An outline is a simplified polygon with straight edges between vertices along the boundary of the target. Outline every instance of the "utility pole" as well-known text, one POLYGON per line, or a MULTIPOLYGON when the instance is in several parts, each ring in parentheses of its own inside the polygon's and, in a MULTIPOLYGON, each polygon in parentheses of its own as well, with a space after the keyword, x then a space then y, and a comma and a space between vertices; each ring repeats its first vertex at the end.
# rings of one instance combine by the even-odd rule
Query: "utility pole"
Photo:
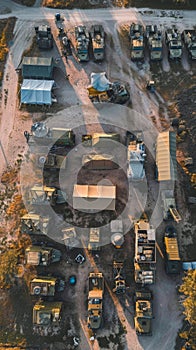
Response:
POLYGON ((8 163, 4 150, 3 146, 0 140, 0 146, 3 156, 5 160, 5 161, 7 168, 9 164, 8 163))

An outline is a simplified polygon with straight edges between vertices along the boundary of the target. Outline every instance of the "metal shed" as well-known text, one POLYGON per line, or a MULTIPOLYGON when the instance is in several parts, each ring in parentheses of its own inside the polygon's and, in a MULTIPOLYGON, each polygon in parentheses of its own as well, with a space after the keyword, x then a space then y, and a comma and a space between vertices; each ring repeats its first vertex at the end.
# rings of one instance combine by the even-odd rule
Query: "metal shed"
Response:
POLYGON ((175 181, 177 177, 177 172, 176 151, 176 135, 174 132, 170 131, 166 131, 159 134, 157 139, 156 150, 156 162, 158 173, 158 181, 175 181))
POLYGON ((22 63, 22 75, 24 79, 51 79, 53 75, 54 62, 52 57, 48 58, 36 57, 24 57, 22 63))

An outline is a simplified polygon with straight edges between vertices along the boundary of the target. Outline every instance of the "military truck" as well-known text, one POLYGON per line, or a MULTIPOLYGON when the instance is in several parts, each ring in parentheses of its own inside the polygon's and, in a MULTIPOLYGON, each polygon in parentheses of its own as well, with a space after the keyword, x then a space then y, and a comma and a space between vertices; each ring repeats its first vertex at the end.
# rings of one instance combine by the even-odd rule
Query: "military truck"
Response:
POLYGON ((152 307, 152 291, 143 290, 141 291, 136 291, 135 296, 135 313, 134 322, 136 333, 139 335, 152 335, 152 320, 153 316, 152 307))
POLYGON ((94 25, 91 27, 90 34, 90 35, 92 43, 93 57, 95 61, 100 61, 104 59, 105 51, 105 34, 104 29, 102 25, 94 25))
POLYGON ((182 55, 182 44, 181 35, 177 28, 175 26, 172 28, 168 28, 165 33, 165 41, 168 48, 168 57, 170 60, 181 59, 182 55))
POLYGON ((65 157, 61 155, 50 153, 46 154, 48 155, 42 154, 37 155, 37 163, 40 168, 49 169, 57 169, 55 170, 61 169, 65 169, 66 165, 66 157, 65 157))
POLYGON ((53 205, 58 204, 62 204, 66 202, 66 193, 65 193, 60 190, 53 187, 51 187, 40 185, 35 185, 29 189, 27 195, 29 204, 34 205, 49 205, 47 204, 53 205))
POLYGON ((75 31, 76 49, 76 53, 77 57, 80 62, 89 61, 89 42, 90 44, 89 34, 85 26, 80 25, 75 27, 75 31))
POLYGON ((34 278, 33 278, 30 283, 30 295, 34 296, 45 297, 54 297, 56 292, 61 292, 63 291, 65 286, 65 282, 59 278, 53 277, 42 276, 38 276, 34 278))
POLYGON ((125 293, 126 289, 125 282, 125 280, 123 272, 123 262, 114 260, 113 263, 113 273, 114 283, 115 285, 113 289, 113 292, 117 294, 121 294, 125 293))
POLYGON ((50 26, 46 25, 35 26, 36 38, 36 40, 37 44, 40 49, 52 49, 53 47, 53 41, 54 41, 50 26))
POLYGON ((28 134, 28 144, 31 145, 35 143, 41 145, 49 146, 62 147, 70 146, 71 147, 75 145, 75 135, 73 131, 71 129, 59 128, 54 127, 50 128, 43 122, 37 122, 32 125, 31 130, 31 134, 28 134))
POLYGON ((91 251, 96 251, 100 250, 100 228, 90 228, 89 237, 88 250, 91 251))
POLYGON ((49 219, 49 217, 43 217, 37 214, 31 212, 29 213, 24 215, 21 219, 21 232, 24 233, 30 234, 47 235, 48 231, 49 219))
POLYGON ((135 282, 143 286, 148 284, 152 284, 155 282, 156 260, 156 235, 155 230, 149 223, 148 219, 141 219, 135 222, 134 226, 135 238, 135 256, 134 260, 135 278, 135 282))
POLYGON ((181 263, 179 254, 178 241, 177 234, 175 228, 171 225, 170 225, 166 227, 165 231, 164 240, 165 249, 166 267, 166 273, 171 274, 176 274, 180 273, 181 269, 181 263))
POLYGON ((150 55, 150 60, 153 61, 158 61, 162 60, 162 52, 163 48, 162 39, 162 34, 160 30, 159 32, 157 25, 147 25, 146 28, 145 36, 147 41, 147 45, 149 49, 150 55))
POLYGON ((130 38, 131 46, 130 44, 131 58, 133 60, 143 60, 144 58, 144 27, 140 24, 136 23, 132 23, 130 27, 129 38, 130 38))
POLYGON ((173 190, 161 190, 162 207, 163 213, 163 219, 166 220, 173 218, 174 221, 178 223, 182 220, 182 219, 176 208, 176 204, 174 195, 173 190))
POLYGON ((100 72, 102 73, 91 73, 91 84, 87 87, 89 98, 90 98, 92 102, 109 102, 122 104, 126 103, 130 99, 130 95, 125 85, 117 81, 116 81, 112 83, 109 81, 105 72, 100 72))
POLYGON ((116 143, 120 142, 120 134, 114 133, 94 133, 92 134, 82 135, 82 145, 88 147, 97 146, 101 148, 105 148, 106 144, 108 147, 108 141, 115 141, 115 142, 111 142, 112 147, 114 147, 115 143, 116 142, 116 143))
POLYGON ((60 324, 62 309, 63 303, 61 302, 57 302, 39 301, 34 305, 33 310, 33 323, 34 327, 38 326, 40 331, 41 330, 45 328, 50 327, 51 331, 52 330, 54 326, 57 332, 57 328, 60 324))
POLYGON ((191 30, 187 29, 182 32, 182 39, 184 42, 189 54, 190 59, 192 60, 196 60, 196 30, 191 30))
POLYGON ((26 264, 37 266, 47 266, 53 263, 58 262, 60 261, 61 257, 61 252, 58 250, 51 247, 45 247, 36 245, 32 245, 32 246, 27 247, 25 251, 25 258, 26 264))
POLYGON ((99 273, 90 273, 89 276, 89 282, 88 303, 88 316, 87 323, 89 328, 93 330, 97 329, 101 327, 102 319, 103 298, 104 288, 104 279, 103 274, 98 272, 99 273))
POLYGON ((144 166, 146 157, 145 148, 145 146, 143 140, 143 135, 142 131, 134 131, 133 133, 127 132, 126 138, 127 148, 127 177, 129 181, 137 181, 144 180, 145 178, 145 170, 144 166))

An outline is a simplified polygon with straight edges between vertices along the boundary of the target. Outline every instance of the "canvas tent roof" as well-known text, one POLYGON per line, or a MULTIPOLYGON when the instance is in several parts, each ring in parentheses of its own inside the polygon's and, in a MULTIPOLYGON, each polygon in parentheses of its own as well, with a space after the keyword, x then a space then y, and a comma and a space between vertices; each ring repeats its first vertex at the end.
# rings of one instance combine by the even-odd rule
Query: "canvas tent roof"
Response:
POLYGON ((158 181, 161 181, 176 180, 177 174, 176 150, 176 136, 174 132, 170 131, 166 131, 159 134, 157 139, 156 154, 156 162, 158 170, 158 181))
POLYGON ((109 80, 107 79, 106 74, 105 72, 97 73, 93 73, 92 71, 91 76, 91 86, 96 90, 101 92, 103 91, 107 91, 109 88, 111 84, 109 80))
POLYGON ((54 80, 38 80, 24 79, 23 82, 21 89, 21 103, 28 104, 45 104, 50 105, 52 104, 52 100, 51 91, 54 84, 54 80))
POLYGON ((75 186, 74 184, 73 199, 73 205, 74 209, 83 210, 81 209, 88 210, 115 210, 116 188, 116 186, 90 185, 80 185, 76 184, 75 186))

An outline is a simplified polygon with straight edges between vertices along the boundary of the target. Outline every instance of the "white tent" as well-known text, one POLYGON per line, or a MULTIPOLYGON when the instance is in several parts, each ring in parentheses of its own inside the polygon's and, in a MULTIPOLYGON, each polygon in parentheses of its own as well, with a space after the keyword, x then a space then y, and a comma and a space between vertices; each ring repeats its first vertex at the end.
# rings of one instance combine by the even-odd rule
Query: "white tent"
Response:
POLYGON ((24 79, 23 82, 21 89, 21 103, 26 104, 45 104, 50 105, 52 104, 52 100, 51 91, 54 84, 54 80, 36 80, 24 79))

